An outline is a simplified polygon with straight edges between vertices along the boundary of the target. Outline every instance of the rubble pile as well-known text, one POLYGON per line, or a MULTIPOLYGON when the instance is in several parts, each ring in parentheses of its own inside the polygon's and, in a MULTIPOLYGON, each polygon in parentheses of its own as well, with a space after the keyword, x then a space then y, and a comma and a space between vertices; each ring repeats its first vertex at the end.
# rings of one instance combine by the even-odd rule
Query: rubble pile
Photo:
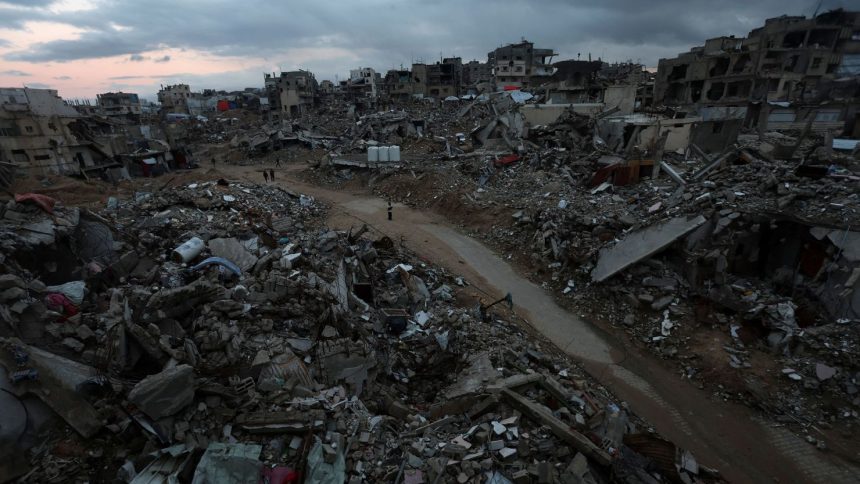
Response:
POLYGON ((549 344, 529 334, 503 312, 461 306, 468 283, 444 270, 425 264, 387 238, 369 239, 366 226, 354 232, 334 232, 321 225, 325 208, 311 198, 278 188, 218 179, 136 193, 129 200, 112 198, 100 212, 64 206, 49 197, 27 194, 5 203, 0 216, 1 247, 0 312, 5 336, 0 342, 0 366, 5 370, 2 406, 16 425, 0 427, 3 447, 17 457, 4 470, 3 480, 19 476, 34 482, 110 481, 273 482, 567 482, 718 481, 720 476, 659 436, 549 344))
MULTIPOLYGON (((629 333, 640 344, 678 364, 680 373, 705 385, 717 365, 739 373, 737 386, 724 392, 724 397, 746 401, 782 418, 814 422, 857 419, 858 350, 858 261, 852 250, 860 223, 859 165, 854 153, 836 152, 825 147, 826 137, 807 133, 744 134, 719 154, 707 155, 692 144, 689 149, 662 153, 658 147, 611 141, 610 113, 588 116, 567 109, 555 122, 541 126, 522 126, 516 103, 497 97, 483 105, 489 112, 470 134, 475 147, 452 140, 431 159, 405 165, 400 171, 378 171, 369 177, 372 188, 383 197, 415 206, 436 208, 533 272, 534 279, 555 288, 560 298, 629 333), (700 359, 697 350, 706 329, 724 334, 726 347, 722 362, 700 359), (639 242, 650 250, 630 257, 624 251, 639 242), (603 261, 621 261, 609 272, 595 273, 603 261), (820 364, 836 371, 822 380, 816 376, 820 364), (750 353, 770 355, 754 369, 750 353), (679 232, 660 230, 675 223, 679 232)), ((318 175, 327 182, 338 181, 321 170, 318 175)))

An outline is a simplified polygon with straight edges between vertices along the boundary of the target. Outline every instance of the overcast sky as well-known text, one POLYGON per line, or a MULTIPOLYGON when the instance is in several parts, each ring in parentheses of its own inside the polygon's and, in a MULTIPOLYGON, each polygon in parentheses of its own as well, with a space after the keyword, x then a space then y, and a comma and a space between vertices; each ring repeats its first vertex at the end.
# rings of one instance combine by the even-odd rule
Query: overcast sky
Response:
MULTIPOLYGON (((314 72, 318 80, 344 78, 351 68, 370 66, 381 72, 420 61, 433 62, 445 55, 486 61, 487 51, 524 37, 543 48, 553 48, 559 55, 554 61, 590 55, 609 61, 635 60, 654 67, 660 57, 672 57, 709 38, 724 35, 744 35, 768 18, 785 14, 811 16, 818 0, 478 0, 311 0, 0 0, 0 87, 55 87, 64 98, 94 98, 96 93, 122 89, 152 99, 160 83, 188 82, 193 90, 262 87, 263 72, 304 68, 314 72)), ((859 4, 857 0, 824 0, 822 10, 859 4)))

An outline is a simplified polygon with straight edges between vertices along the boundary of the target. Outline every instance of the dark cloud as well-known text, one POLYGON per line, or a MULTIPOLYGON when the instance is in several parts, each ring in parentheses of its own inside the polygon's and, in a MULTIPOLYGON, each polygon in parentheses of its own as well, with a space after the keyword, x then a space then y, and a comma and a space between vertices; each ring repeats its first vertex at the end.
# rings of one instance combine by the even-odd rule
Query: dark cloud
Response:
MULTIPOLYGON (((23 28, 26 21, 42 20, 46 15, 44 11, 37 9, 28 9, 12 7, 6 5, 0 0, 0 28, 7 29, 19 29, 23 28)), ((26 0, 22 0, 21 3, 25 3, 26 0)))
POLYGON ((138 54, 132 54, 129 58, 128 60, 134 62, 141 62, 145 60, 147 58, 142 55, 138 54))
POLYGON ((31 74, 23 71, 17 70, 7 70, 3 71, 0 71, 0 75, 3 75, 17 77, 29 77, 32 75, 31 74))
POLYGON ((171 56, 167 55, 164 56, 159 58, 154 59, 154 62, 159 63, 165 63, 170 61, 171 60, 171 56))
POLYGON ((57 0, 0 0, 0 5, 6 4, 11 5, 23 7, 45 7, 57 2, 57 0))
POLYGON ((26 50, 11 52, 6 55, 5 59, 13 61, 38 62, 46 62, 50 61, 63 62, 75 60, 107 57, 130 54, 138 54, 144 50, 131 40, 113 31, 94 36, 84 33, 79 39, 69 40, 60 40, 38 43, 31 46, 26 50))
MULTIPOLYGON (((457 0, 378 0, 325 2, 304 0, 291 1, 289 8, 270 0, 247 0, 239 7, 229 1, 119 0, 100 4, 97 9, 56 14, 54 19, 85 30, 76 38, 39 43, 24 50, 6 53, 5 60, 41 62, 124 56, 132 60, 166 48, 198 50, 213 56, 253 57, 287 69, 302 67, 315 71, 319 78, 331 78, 359 66, 371 66, 381 71, 420 60, 431 62, 442 56, 460 56, 467 60, 484 60, 491 49, 524 37, 540 46, 554 48, 561 59, 590 54, 610 61, 637 60, 653 66, 660 57, 674 56, 712 37, 723 35, 743 35, 762 24, 766 18, 782 15, 810 15, 816 5, 808 0, 655 0, 647 3, 640 0, 476 0, 468 2, 457 0), (303 49, 328 55, 324 58, 309 56, 298 58, 295 53, 303 49)), ((848 0, 825 0, 821 10, 850 5, 848 0)), ((18 16, 6 22, 20 23, 25 9, 8 9, 18 16)), ((49 15, 47 11, 37 9, 32 14, 49 15)), ((171 60, 166 55, 155 62, 171 60)))

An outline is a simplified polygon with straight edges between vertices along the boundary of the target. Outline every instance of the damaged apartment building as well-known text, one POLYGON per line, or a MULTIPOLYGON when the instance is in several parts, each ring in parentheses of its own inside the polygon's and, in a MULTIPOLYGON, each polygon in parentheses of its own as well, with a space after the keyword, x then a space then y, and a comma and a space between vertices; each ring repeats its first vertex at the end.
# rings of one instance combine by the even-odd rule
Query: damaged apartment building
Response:
POLYGON ((551 104, 576 104, 603 103, 607 109, 617 107, 622 114, 629 114, 644 104, 640 96, 639 87, 647 77, 642 64, 627 63, 609 64, 598 59, 594 61, 572 60, 558 61, 551 66, 556 70, 544 86, 546 97, 551 104))
POLYGON ((136 117, 141 115, 141 105, 139 97, 137 93, 112 92, 97 94, 97 103, 100 110, 105 116, 117 116, 136 117))
POLYGON ((77 174, 99 166, 109 155, 102 146, 91 139, 80 122, 81 116, 75 108, 67 104, 58 94, 56 90, 25 88, 0 88, 0 161, 14 166, 19 175, 68 174, 77 174))
POLYGON ((318 97, 318 83, 313 73, 305 70, 287 72, 264 74, 264 84, 271 112, 272 120, 297 117, 303 115, 316 104, 318 97))
POLYGON ((714 120, 713 130, 739 130, 741 126, 763 130, 804 129, 807 125, 814 130, 842 131, 844 137, 860 138, 860 13, 834 10, 809 18, 801 16, 783 16, 766 20, 764 26, 753 30, 744 38, 727 36, 711 39, 676 58, 660 60, 654 89, 655 103, 689 112, 695 112, 706 121, 714 120))
POLYGON ((514 88, 525 88, 539 86, 549 78, 554 72, 551 62, 552 58, 557 55, 552 49, 535 48, 532 42, 522 39, 520 43, 511 44, 498 48, 488 54, 488 64, 493 68, 493 76, 497 86, 502 86, 514 88))
POLYGON ((190 86, 187 84, 176 84, 174 85, 162 86, 157 95, 158 102, 161 104, 161 110, 163 113, 186 114, 190 114, 188 101, 191 96, 190 86))

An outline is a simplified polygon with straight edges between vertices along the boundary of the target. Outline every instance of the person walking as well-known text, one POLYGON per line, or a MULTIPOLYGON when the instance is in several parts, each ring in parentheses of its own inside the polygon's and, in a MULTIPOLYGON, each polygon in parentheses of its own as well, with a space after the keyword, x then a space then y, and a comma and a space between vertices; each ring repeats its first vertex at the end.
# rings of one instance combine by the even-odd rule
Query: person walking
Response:
POLYGON ((388 219, 390 222, 393 218, 393 208, 390 198, 388 201, 388 205, 387 210, 388 219))
POLYGON ((216 164, 216 159, 217 158, 213 157, 211 159, 211 163, 214 167, 216 164))
POLYGON ((268 183, 269 181, 269 176, 267 171, 265 170, 263 170, 263 174, 265 182, 268 183))
POLYGON ((275 178, 275 173, 273 169, 270 169, 269 172, 269 177, 272 182, 274 182, 275 178))
POLYGON ((280 167, 281 163, 280 164, 280 159, 278 156, 275 161, 275 167, 280 167))

